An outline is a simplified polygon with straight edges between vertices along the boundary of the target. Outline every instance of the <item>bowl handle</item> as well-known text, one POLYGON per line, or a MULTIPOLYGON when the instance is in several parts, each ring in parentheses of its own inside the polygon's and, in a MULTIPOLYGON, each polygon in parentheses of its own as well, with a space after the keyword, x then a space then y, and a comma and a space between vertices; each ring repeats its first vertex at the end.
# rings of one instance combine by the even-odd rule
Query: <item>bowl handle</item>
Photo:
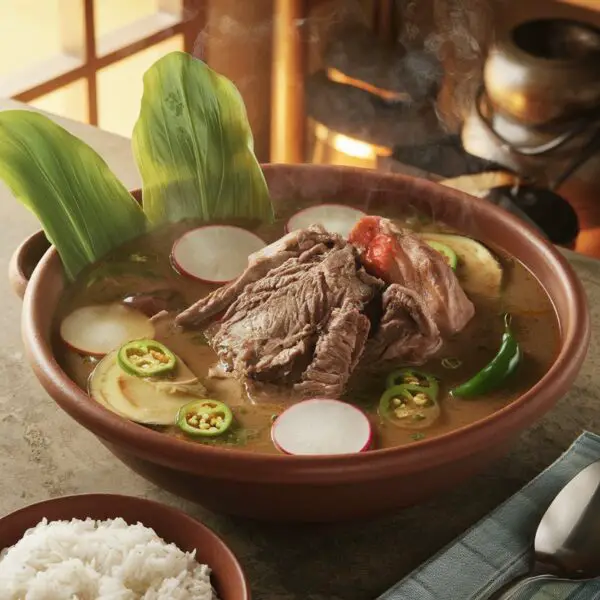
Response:
POLYGON ((8 271, 8 275, 11 286, 15 293, 22 299, 23 299, 30 278, 36 266, 51 245, 47 239, 43 231, 38 231, 30 236, 20 244, 10 259, 8 271))

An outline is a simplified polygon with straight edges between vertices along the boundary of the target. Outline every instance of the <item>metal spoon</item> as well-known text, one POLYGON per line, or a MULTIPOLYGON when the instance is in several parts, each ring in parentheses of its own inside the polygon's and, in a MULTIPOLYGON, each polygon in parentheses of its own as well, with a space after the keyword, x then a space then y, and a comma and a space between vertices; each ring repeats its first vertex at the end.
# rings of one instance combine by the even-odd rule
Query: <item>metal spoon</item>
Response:
POLYGON ((549 577, 554 581, 591 579, 600 576, 600 460, 588 466, 572 479, 558 494, 547 509, 538 526, 534 540, 534 553, 531 567, 529 572, 508 583, 494 593, 488 600, 508 600, 517 589, 521 589, 526 581, 542 576, 549 577))

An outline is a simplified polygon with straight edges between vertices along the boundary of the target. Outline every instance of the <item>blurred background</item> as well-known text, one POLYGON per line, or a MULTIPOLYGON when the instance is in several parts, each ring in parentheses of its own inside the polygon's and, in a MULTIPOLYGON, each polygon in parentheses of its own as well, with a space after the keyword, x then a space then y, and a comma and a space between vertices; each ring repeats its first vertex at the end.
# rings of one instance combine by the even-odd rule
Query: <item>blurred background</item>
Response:
POLYGON ((0 5, 0 97, 14 98, 43 110, 100 127, 129 138, 139 111, 144 71, 161 56, 176 49, 191 52, 234 81, 244 97, 254 135, 256 155, 263 162, 307 162, 347 165, 420 175, 508 206, 540 227, 552 241, 600 257, 600 0, 1 0, 0 5), (564 90, 573 92, 565 101, 564 90))

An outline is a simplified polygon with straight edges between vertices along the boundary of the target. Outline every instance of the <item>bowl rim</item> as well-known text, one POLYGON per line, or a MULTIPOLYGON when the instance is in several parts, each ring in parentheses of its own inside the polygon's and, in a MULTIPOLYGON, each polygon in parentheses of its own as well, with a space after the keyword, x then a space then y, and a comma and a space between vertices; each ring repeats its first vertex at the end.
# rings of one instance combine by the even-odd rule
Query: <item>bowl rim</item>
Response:
MULTIPOLYGON (((187 528, 197 530, 203 538, 207 540, 224 555, 231 568, 230 577, 235 577, 242 590, 241 600, 250 600, 251 595, 247 577, 237 557, 225 541, 207 525, 182 510, 152 499, 122 494, 104 493, 78 493, 50 498, 29 504, 8 513, 0 517, 0 529, 4 523, 18 519, 22 515, 34 513, 41 508, 50 506, 59 507, 64 504, 66 510, 64 516, 59 518, 66 520, 78 517, 70 516, 74 509, 73 505, 83 508, 86 503, 100 500, 104 503, 114 504, 116 508, 115 513, 119 513, 119 505, 126 504, 146 507, 159 516, 169 516, 173 519, 186 524, 187 528)), ((146 528, 152 526, 139 520, 146 528)), ((215 572, 210 564, 211 570, 211 576, 215 572)), ((22 536, 28 529, 21 531, 22 536)), ((165 539, 166 543, 171 543, 169 539, 165 539)), ((91 514, 89 518, 96 519, 91 514)), ((4 549, 0 543, 0 550, 4 549)))
MULTIPOLYGON (((527 240, 527 244, 541 260, 545 261, 560 280, 566 296, 565 305, 571 324, 567 331, 561 331, 561 345, 552 365, 537 383, 509 404, 480 420, 436 437, 423 439, 406 445, 355 454, 327 456, 296 456, 260 453, 194 444, 168 436, 128 421, 89 399, 88 395, 67 376, 54 357, 50 339, 46 339, 40 327, 41 311, 35 307, 44 301, 38 290, 47 274, 61 268, 59 256, 53 247, 48 250, 33 273, 25 294, 22 315, 22 334, 26 353, 40 382, 56 403, 81 424, 102 439, 133 455, 151 462, 192 473, 230 478, 233 471, 237 481, 335 484, 361 480, 377 479, 403 472, 420 471, 426 467, 447 463, 447 456, 462 457, 484 450, 487 442, 500 422, 515 424, 514 431, 504 436, 516 435, 535 420, 540 407, 554 402, 568 390, 586 355, 590 337, 590 318, 587 299, 582 283, 564 256, 533 229, 509 213, 490 203, 453 189, 444 187, 444 195, 478 213, 491 214, 517 235, 527 240)), ((296 165, 272 164, 262 166, 264 170, 323 171, 340 175, 359 173, 361 178, 393 181, 398 180, 417 188, 424 194, 439 194, 440 184, 403 175, 356 168, 306 164, 296 165)))

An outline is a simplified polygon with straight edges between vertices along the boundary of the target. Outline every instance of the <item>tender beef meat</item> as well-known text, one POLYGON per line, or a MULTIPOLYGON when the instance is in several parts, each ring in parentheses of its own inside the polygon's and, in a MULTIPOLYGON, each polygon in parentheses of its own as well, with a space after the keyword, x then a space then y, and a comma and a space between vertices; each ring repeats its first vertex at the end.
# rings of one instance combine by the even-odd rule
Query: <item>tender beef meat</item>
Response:
POLYGON ((401 284, 417 293, 427 307, 435 323, 443 335, 452 335, 462 330, 475 314, 474 306, 463 290, 454 272, 441 254, 433 249, 415 234, 405 231, 397 236, 400 249, 395 258, 396 274, 394 281, 401 284))
POLYGON ((360 312, 382 287, 381 281, 367 274, 359 264, 356 250, 351 246, 329 248, 325 243, 313 246, 295 258, 290 258, 259 280, 248 285, 227 311, 211 343, 228 369, 239 375, 246 375, 259 380, 292 384, 297 383, 302 393, 339 395, 362 352, 369 329, 369 320, 360 312))
POLYGON ((319 224, 305 229, 292 232, 266 247, 250 256, 248 262, 248 266, 238 279, 218 289, 195 303, 176 317, 176 324, 185 327, 197 328, 208 322, 216 315, 227 309, 248 285, 264 277, 273 269, 281 265, 290 258, 297 257, 305 251, 319 244, 325 244, 331 247, 341 247, 346 244, 341 237, 329 234, 319 224))
POLYGON ((430 314, 427 305, 417 292, 397 284, 391 284, 384 292, 382 296, 382 316, 375 333, 369 340, 364 351, 364 361, 365 365, 373 364, 378 365, 382 362, 393 360, 404 364, 419 365, 427 361, 441 347, 442 339, 439 329, 430 314))
POLYGON ((416 365, 423 364, 441 347, 443 336, 459 332, 474 314, 474 309, 445 259, 414 234, 396 229, 389 220, 368 216, 359 222, 350 236, 350 243, 318 226, 291 233, 250 257, 246 271, 235 281, 216 290, 179 315, 175 324, 187 327, 202 327, 227 373, 248 378, 255 385, 286 384, 301 396, 340 397, 359 361, 363 367, 388 361, 416 365), (213 316, 225 312, 217 323, 213 316))
POLYGON ((334 398, 341 396, 348 380, 362 354, 370 329, 370 320, 356 308, 350 304, 334 310, 326 332, 318 339, 313 360, 302 376, 302 381, 294 386, 295 390, 306 396, 315 396, 319 395, 334 398))
POLYGON ((418 236, 411 232, 396 228, 391 221, 378 217, 364 217, 357 225, 349 238, 361 251, 361 258, 370 270, 382 277, 389 283, 396 283, 415 292, 422 299, 423 303, 442 335, 452 335, 462 330, 474 315, 474 306, 463 291, 456 276, 442 255, 433 249, 418 236))

